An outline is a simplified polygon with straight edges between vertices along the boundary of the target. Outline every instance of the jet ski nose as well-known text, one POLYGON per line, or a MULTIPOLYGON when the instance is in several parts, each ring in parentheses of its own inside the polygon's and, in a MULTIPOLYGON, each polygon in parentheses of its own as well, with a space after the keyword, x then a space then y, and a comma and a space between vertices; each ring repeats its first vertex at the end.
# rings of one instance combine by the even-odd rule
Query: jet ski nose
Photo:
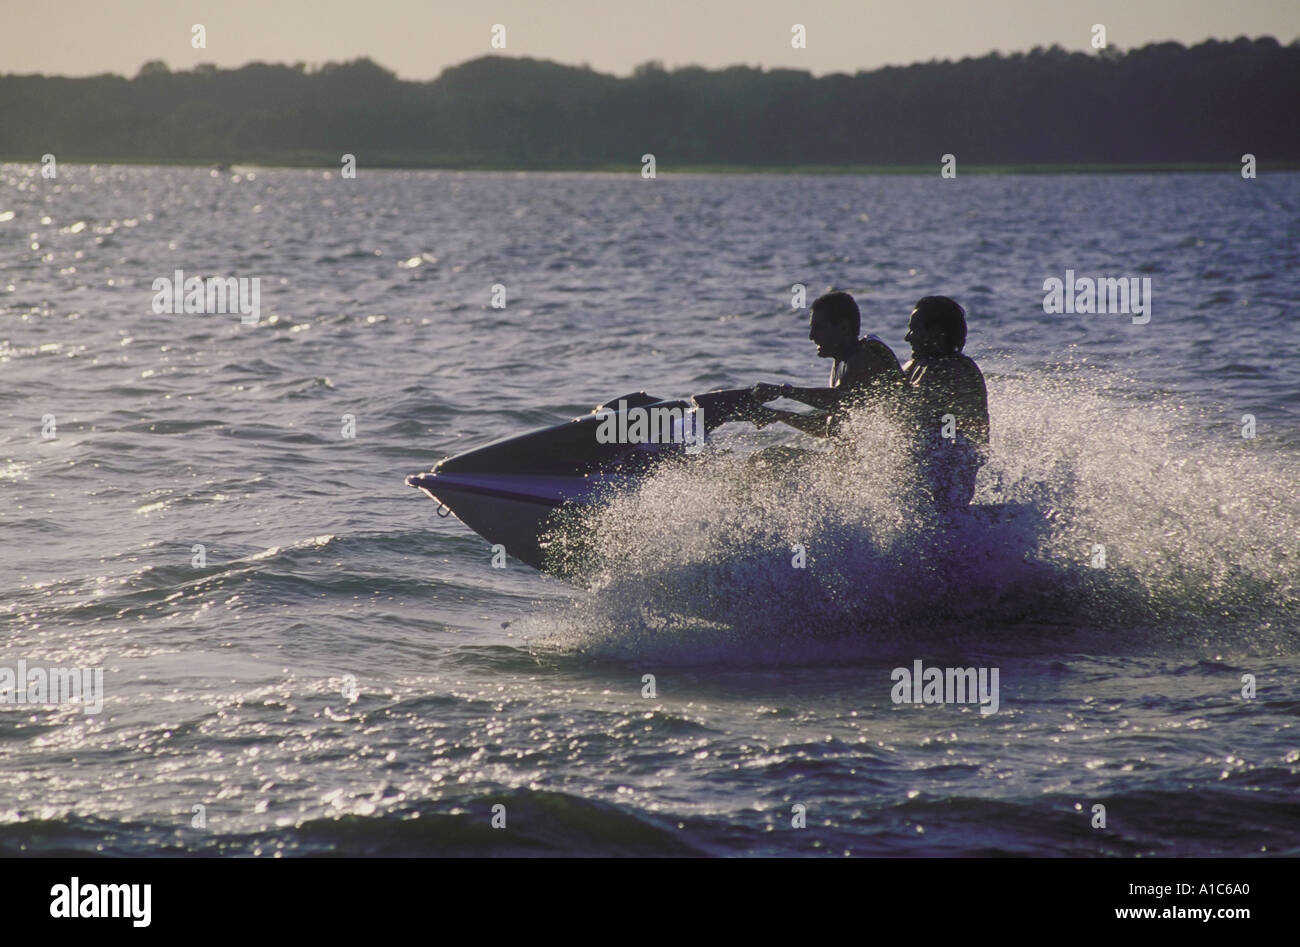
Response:
POLYGON ((410 475, 405 478, 405 483, 411 487, 427 489, 439 479, 440 474, 447 473, 446 464, 455 458, 445 458, 435 464, 429 471, 410 475))

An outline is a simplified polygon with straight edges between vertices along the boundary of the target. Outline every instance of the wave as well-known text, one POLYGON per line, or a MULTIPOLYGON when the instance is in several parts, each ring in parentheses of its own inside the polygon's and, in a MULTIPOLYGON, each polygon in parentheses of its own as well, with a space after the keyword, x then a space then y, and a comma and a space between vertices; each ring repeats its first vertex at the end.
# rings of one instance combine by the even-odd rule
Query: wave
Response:
POLYGON ((517 789, 400 806, 373 813, 311 819, 288 826, 230 834, 189 828, 186 820, 149 823, 68 814, 16 821, 0 820, 0 857, 246 856, 449 857, 684 857, 712 855, 848 855, 904 857, 993 857, 1294 856, 1300 852, 1300 835, 1294 829, 1297 804, 1226 786, 1207 788, 1191 806, 1185 792, 1144 789, 1117 794, 1076 795, 1055 793, 1020 802, 996 799, 952 798, 928 794, 864 807, 851 819, 790 832, 790 808, 783 803, 740 820, 698 814, 672 816, 558 792, 517 789), (1091 828, 1092 804, 1105 804, 1111 821, 1105 833, 1091 828), (505 826, 492 827, 493 806, 504 806, 505 826))
POLYGON ((177 829, 176 824, 125 822, 74 815, 0 824, 0 856, 66 857, 152 855, 344 855, 352 857, 490 856, 517 857, 571 855, 588 857, 685 856, 711 853, 665 818, 631 808, 555 791, 507 790, 449 801, 404 805, 375 814, 309 819, 290 827, 244 833, 212 834, 204 830, 177 829), (499 829, 492 826, 495 805, 504 807, 505 824, 499 829))

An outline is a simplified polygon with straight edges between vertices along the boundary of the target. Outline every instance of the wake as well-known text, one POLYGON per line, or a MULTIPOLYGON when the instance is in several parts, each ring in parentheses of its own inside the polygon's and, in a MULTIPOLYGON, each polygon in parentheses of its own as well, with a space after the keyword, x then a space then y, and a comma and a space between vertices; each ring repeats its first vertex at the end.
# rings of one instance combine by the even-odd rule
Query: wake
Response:
POLYGON ((1170 398, 1135 398, 1128 383, 1068 366, 1050 372, 989 380, 993 424, 992 459, 982 470, 971 514, 940 518, 916 492, 904 434, 880 414, 863 410, 850 422, 855 444, 851 454, 814 453, 774 474, 759 472, 742 446, 665 467, 637 489, 569 522, 554 539, 555 555, 586 571, 591 589, 540 620, 547 646, 606 658, 695 663, 810 663, 917 653, 918 647, 995 650, 1112 652, 1183 646, 1285 653, 1300 650, 1297 455, 1210 424, 1206 414, 1170 398))

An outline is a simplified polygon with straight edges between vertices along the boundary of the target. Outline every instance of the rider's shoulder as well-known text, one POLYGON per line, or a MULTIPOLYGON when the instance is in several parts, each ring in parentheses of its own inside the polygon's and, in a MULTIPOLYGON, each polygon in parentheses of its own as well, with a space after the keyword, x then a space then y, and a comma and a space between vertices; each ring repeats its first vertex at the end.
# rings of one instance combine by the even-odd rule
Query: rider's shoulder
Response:
POLYGON ((982 373, 978 365, 973 358, 963 353, 958 353, 955 357, 956 369, 964 374, 977 375, 982 377, 982 373))
POLYGON ((874 334, 869 334, 860 340, 860 347, 859 351, 865 353, 886 353, 893 355, 892 349, 878 336, 874 334))
POLYGON ((924 378, 937 382, 942 379, 982 378, 982 373, 973 359, 963 353, 953 353, 945 355, 924 355, 914 356, 901 366, 902 372, 914 386, 924 378))
POLYGON ((885 366, 889 365, 898 366, 899 362, 893 350, 879 337, 872 334, 861 339, 858 350, 855 354, 856 359, 865 364, 885 366))

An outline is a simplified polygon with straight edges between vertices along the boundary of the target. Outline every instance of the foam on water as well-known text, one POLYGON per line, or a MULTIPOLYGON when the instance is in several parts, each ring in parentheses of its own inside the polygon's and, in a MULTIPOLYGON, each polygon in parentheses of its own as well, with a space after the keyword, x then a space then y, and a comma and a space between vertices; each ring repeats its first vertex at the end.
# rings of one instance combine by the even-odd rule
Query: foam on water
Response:
POLYGON ((1297 623, 1300 518, 1294 453, 1213 423, 1208 412, 1168 397, 1135 396, 1132 384, 1075 364, 1051 372, 990 379, 993 456, 980 473, 976 514, 952 520, 937 518, 911 490, 904 436, 881 416, 865 412, 855 418, 855 454, 820 453, 762 475, 740 450, 667 466, 635 492, 619 496, 563 529, 557 548, 587 568, 592 588, 544 620, 548 643, 599 657, 693 663, 812 662, 917 652, 918 645, 1001 652, 1044 649, 1123 652, 1181 646, 1288 653, 1300 647, 1297 623), (801 546, 807 565, 795 567, 801 546))

